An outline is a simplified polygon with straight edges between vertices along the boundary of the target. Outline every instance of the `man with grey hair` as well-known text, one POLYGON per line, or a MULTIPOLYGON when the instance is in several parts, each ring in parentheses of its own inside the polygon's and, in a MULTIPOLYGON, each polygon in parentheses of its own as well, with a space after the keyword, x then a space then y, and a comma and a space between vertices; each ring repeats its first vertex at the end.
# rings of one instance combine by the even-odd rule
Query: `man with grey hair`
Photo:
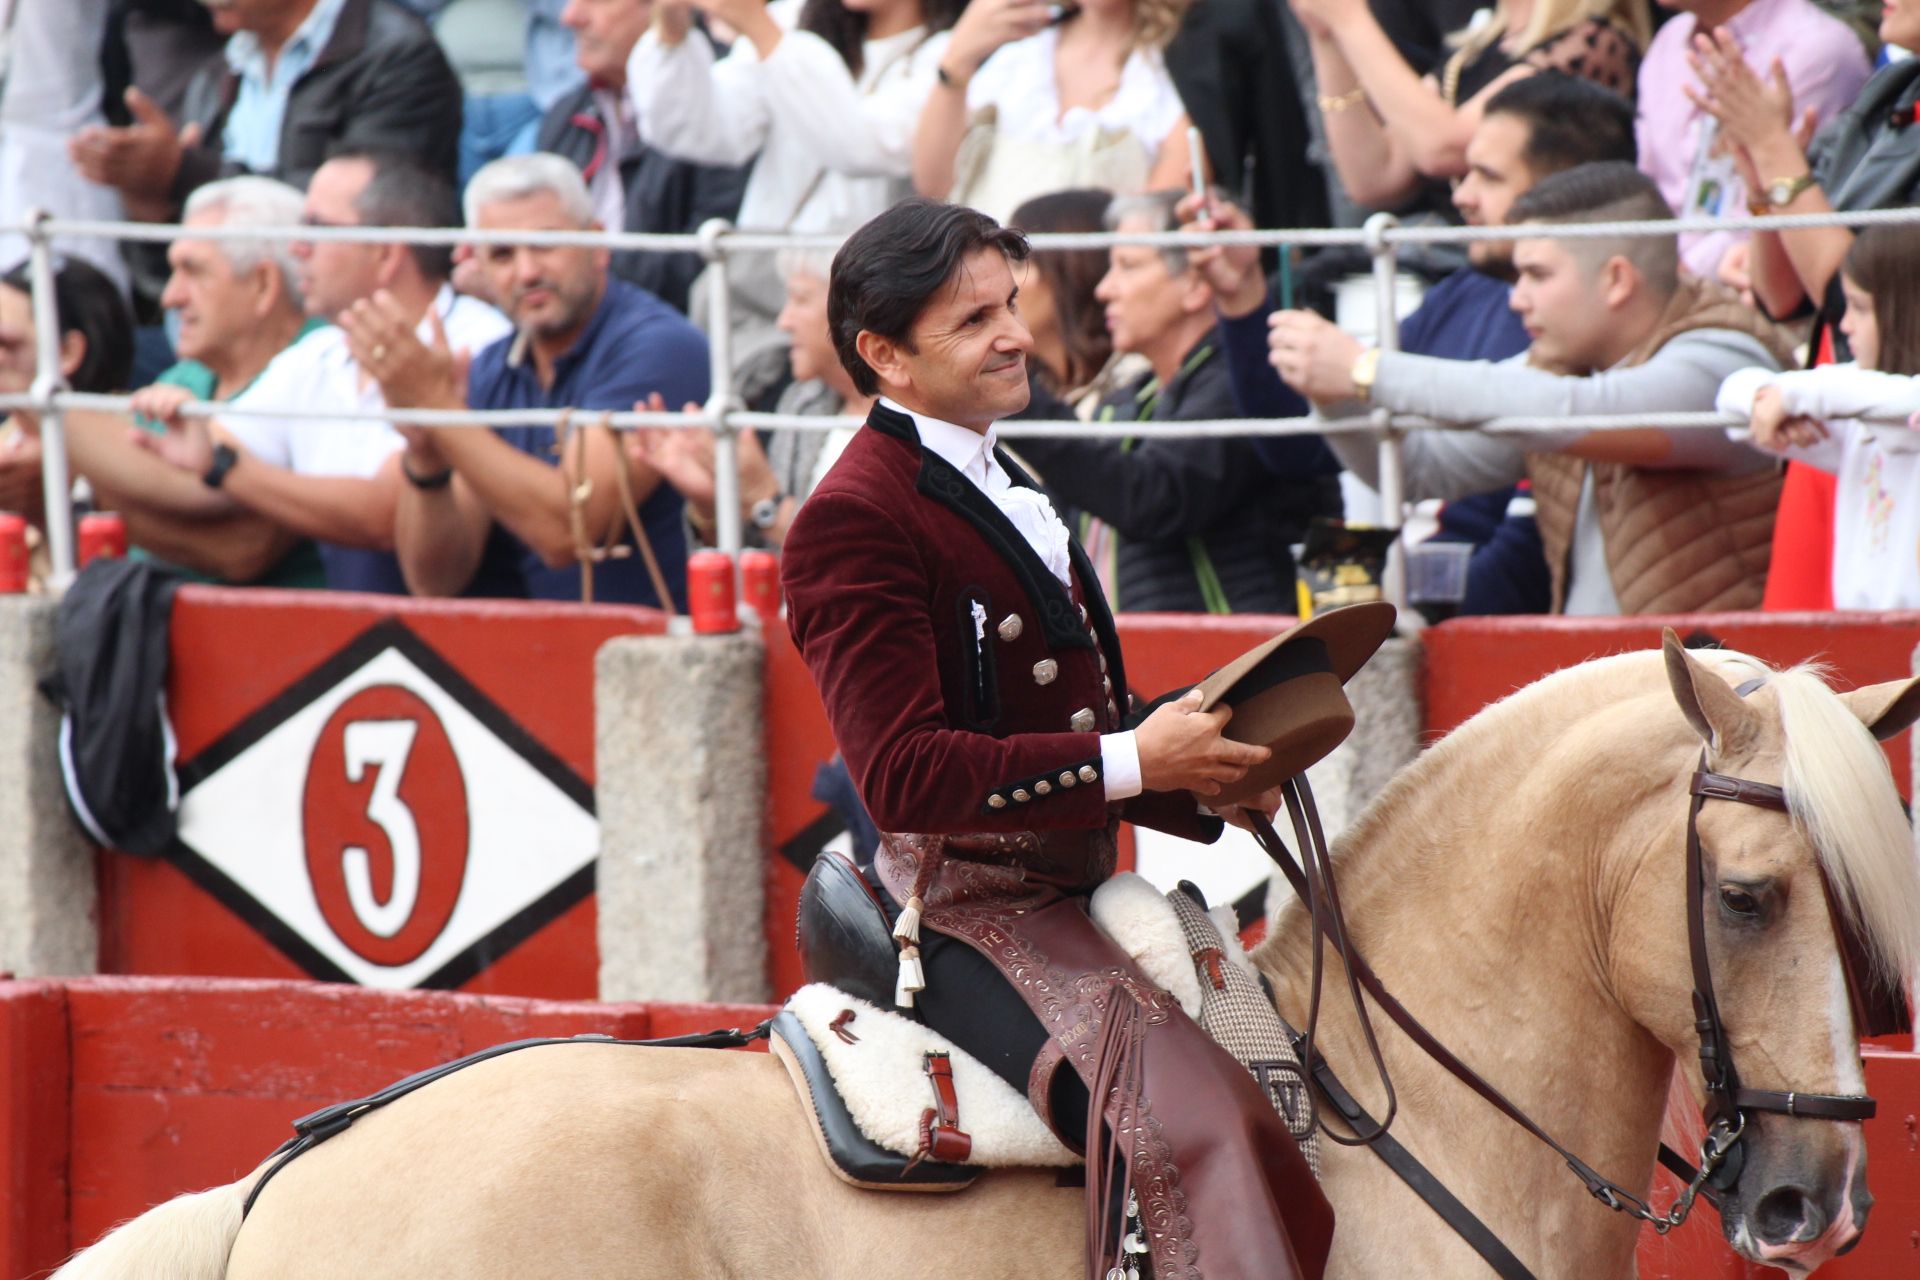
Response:
MULTIPOLYGON (((134 398, 135 422, 156 438, 164 429, 158 419, 174 416, 188 400, 222 401, 240 409, 255 404, 257 381, 275 358, 320 323, 304 317, 288 238, 193 238, 194 229, 222 227, 294 228, 301 220, 302 194, 277 180, 245 175, 210 183, 193 192, 182 215, 186 232, 166 252, 171 271, 161 302, 179 318, 178 362, 134 398)), ((125 414, 73 413, 66 424, 72 469, 89 480, 98 504, 123 514, 133 548, 217 581, 288 586, 321 586, 323 575, 314 547, 277 523, 233 507, 211 470, 199 474, 179 468, 130 436, 125 414)))
MULTIPOLYGON (((512 540, 529 596, 547 599, 581 599, 583 557, 612 542, 617 553, 592 572, 592 593, 599 600, 664 605, 651 568, 657 563, 669 596, 684 604, 686 541, 680 495, 645 464, 628 457, 608 431, 578 430, 561 443, 550 425, 515 425, 486 430, 463 426, 409 430, 395 524, 396 550, 408 584, 418 594, 454 594, 468 586, 498 533, 512 540), (631 495, 647 548, 624 525, 625 495, 631 495)), ((379 383, 387 405, 447 410, 571 409, 585 428, 600 411, 623 411, 660 397, 670 405, 704 401, 709 391, 706 340, 679 313, 642 289, 610 276, 608 250, 488 242, 474 248, 479 270, 518 332, 478 352, 468 368, 439 333, 423 343, 412 319, 377 297, 357 303, 340 317, 354 357, 379 383)), ((468 227, 483 231, 558 232, 599 229, 580 170, 557 155, 535 153, 496 160, 476 173, 464 194, 468 227)))
MULTIPOLYGON (((1663 220, 1673 216, 1653 182, 1625 160, 1585 164, 1543 179, 1511 205, 1509 224, 1541 224, 1539 237, 1515 240, 1513 305, 1533 341, 1527 353, 1496 363, 1371 351, 1353 366, 1352 387, 1372 406, 1463 426, 1502 416, 1548 417, 1711 411, 1723 378, 1742 367, 1781 368, 1792 356, 1786 335, 1721 286, 1681 277, 1675 236, 1554 237, 1556 224, 1663 220)), ((1719 432, 1648 427, 1623 430, 1565 429, 1516 437, 1436 430, 1412 431, 1403 442, 1408 499, 1461 497, 1530 480, 1551 579, 1553 612, 1590 615, 1668 613, 1758 608, 1764 584, 1780 482, 1776 463, 1719 432)), ((1272 359, 1283 379, 1307 386, 1313 319, 1284 311, 1273 318, 1272 359)), ((1369 484, 1375 481, 1378 441, 1368 433, 1333 437, 1340 458, 1369 484)), ((1366 410, 1349 402, 1337 415, 1366 410)))
MULTIPOLYGON (((164 453, 175 464, 213 483, 234 502, 316 541, 332 589, 403 594, 407 591, 393 548, 395 503, 405 474, 396 460, 404 440, 390 424, 363 415, 385 411, 378 389, 356 363, 341 330, 328 324, 277 355, 248 396, 262 409, 339 411, 333 419, 252 414, 223 415, 210 422, 167 414, 164 453)), ((415 332, 426 340, 440 332, 455 351, 476 352, 511 332, 508 320, 485 302, 456 294, 448 284, 452 256, 448 247, 316 239, 291 244, 308 314, 328 320, 362 300, 380 295, 415 322, 415 332)), ((316 171, 305 198, 304 222, 317 227, 386 226, 444 228, 456 223, 457 203, 450 183, 405 154, 357 152, 334 156, 316 171)), ((517 569, 484 575, 474 594, 520 595, 517 569)))
MULTIPOLYGON (((1247 438, 1156 438, 1149 434, 1123 440, 1021 439, 1014 449, 1037 469, 1055 499, 1079 512, 1081 533, 1116 611, 1292 613, 1296 596, 1290 545, 1300 540, 1311 517, 1341 513, 1336 464, 1321 444, 1303 443, 1304 465, 1284 476, 1267 470, 1247 438)), ((1214 290, 1183 249, 1121 244, 1111 248, 1109 269, 1096 288, 1116 350, 1144 356, 1151 369, 1104 400, 1097 413, 1101 421, 1181 421, 1237 417, 1228 369, 1215 336, 1214 290)), ((1109 208, 1106 225, 1118 232, 1145 233, 1175 230, 1180 191, 1119 198, 1109 208)), ((1036 389, 1031 416, 1069 418, 1073 413, 1036 389)))

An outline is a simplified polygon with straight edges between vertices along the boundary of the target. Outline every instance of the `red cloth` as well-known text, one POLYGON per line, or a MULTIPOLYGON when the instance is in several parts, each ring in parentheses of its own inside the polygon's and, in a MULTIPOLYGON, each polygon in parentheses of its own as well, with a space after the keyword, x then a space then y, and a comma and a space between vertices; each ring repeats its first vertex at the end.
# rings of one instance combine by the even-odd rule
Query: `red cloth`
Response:
POLYGON ((1831 611, 1834 607, 1832 572, 1836 476, 1794 460, 1789 462, 1778 506, 1769 567, 1762 608, 1769 611, 1831 611))
MULTIPOLYGON (((817 684, 835 737, 870 813, 882 832, 951 834, 1106 828, 1111 816, 1102 779, 1100 733, 1122 730, 1128 692, 1112 620, 1084 552, 1073 546, 1076 590, 1070 595, 984 493, 937 455, 923 450, 910 417, 878 407, 801 509, 782 547, 782 579, 793 637, 817 684), (1093 728, 1075 732, 1070 722, 1080 710, 1091 713, 1093 728)), ((1200 816, 1188 793, 1150 793, 1124 802, 1122 817, 1190 838, 1212 840, 1221 823, 1200 816)), ((1000 458, 1017 484, 1026 477, 1003 453, 1000 458)))
MULTIPOLYGON (((1835 476, 1802 463, 1789 461, 1778 508, 1762 608, 1768 611, 1829 611, 1833 610, 1832 576, 1835 476)), ((1831 364, 1834 359, 1831 327, 1821 324, 1812 366, 1831 364)))

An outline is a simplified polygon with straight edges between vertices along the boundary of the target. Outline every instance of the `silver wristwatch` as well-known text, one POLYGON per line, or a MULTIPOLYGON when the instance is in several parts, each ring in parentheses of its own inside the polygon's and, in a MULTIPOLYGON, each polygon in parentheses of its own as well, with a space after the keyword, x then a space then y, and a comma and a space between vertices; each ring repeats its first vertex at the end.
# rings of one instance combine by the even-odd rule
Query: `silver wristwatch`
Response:
POLYGON ((765 531, 772 528, 777 519, 783 499, 783 494, 755 501, 749 509, 749 518, 754 528, 765 531))

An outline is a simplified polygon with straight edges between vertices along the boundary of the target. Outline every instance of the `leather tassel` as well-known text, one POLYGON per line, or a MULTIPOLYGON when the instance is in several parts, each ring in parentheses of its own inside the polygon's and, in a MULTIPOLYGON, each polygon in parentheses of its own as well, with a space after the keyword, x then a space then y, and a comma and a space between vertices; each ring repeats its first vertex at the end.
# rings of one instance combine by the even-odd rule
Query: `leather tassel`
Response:
POLYGON ((920 926, 924 905, 919 896, 912 896, 907 903, 892 931, 892 936, 896 941, 908 944, 917 944, 920 938, 920 926))
POLYGON ((900 951, 895 1000, 896 1006, 903 1008, 913 1008, 915 993, 925 989, 925 980, 917 946, 909 944, 900 951))

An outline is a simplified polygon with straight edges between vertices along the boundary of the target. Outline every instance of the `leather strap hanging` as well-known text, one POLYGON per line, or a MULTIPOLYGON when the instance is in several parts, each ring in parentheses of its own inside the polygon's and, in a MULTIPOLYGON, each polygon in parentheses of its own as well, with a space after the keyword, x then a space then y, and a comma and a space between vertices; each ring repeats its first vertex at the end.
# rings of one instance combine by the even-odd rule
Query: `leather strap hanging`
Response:
POLYGON ((616 454, 615 477, 622 517, 634 540, 632 549, 620 542, 620 524, 611 525, 603 541, 595 546, 587 527, 588 504, 592 495, 592 478, 587 474, 584 436, 578 449, 571 448, 575 431, 571 409, 562 409, 556 429, 556 450, 568 500, 570 533, 582 572, 582 603, 593 603, 593 571, 595 564, 626 557, 637 547, 662 610, 670 617, 676 616, 677 608, 638 511, 629 471, 620 455, 620 443, 608 410, 588 429, 604 431, 616 454))

